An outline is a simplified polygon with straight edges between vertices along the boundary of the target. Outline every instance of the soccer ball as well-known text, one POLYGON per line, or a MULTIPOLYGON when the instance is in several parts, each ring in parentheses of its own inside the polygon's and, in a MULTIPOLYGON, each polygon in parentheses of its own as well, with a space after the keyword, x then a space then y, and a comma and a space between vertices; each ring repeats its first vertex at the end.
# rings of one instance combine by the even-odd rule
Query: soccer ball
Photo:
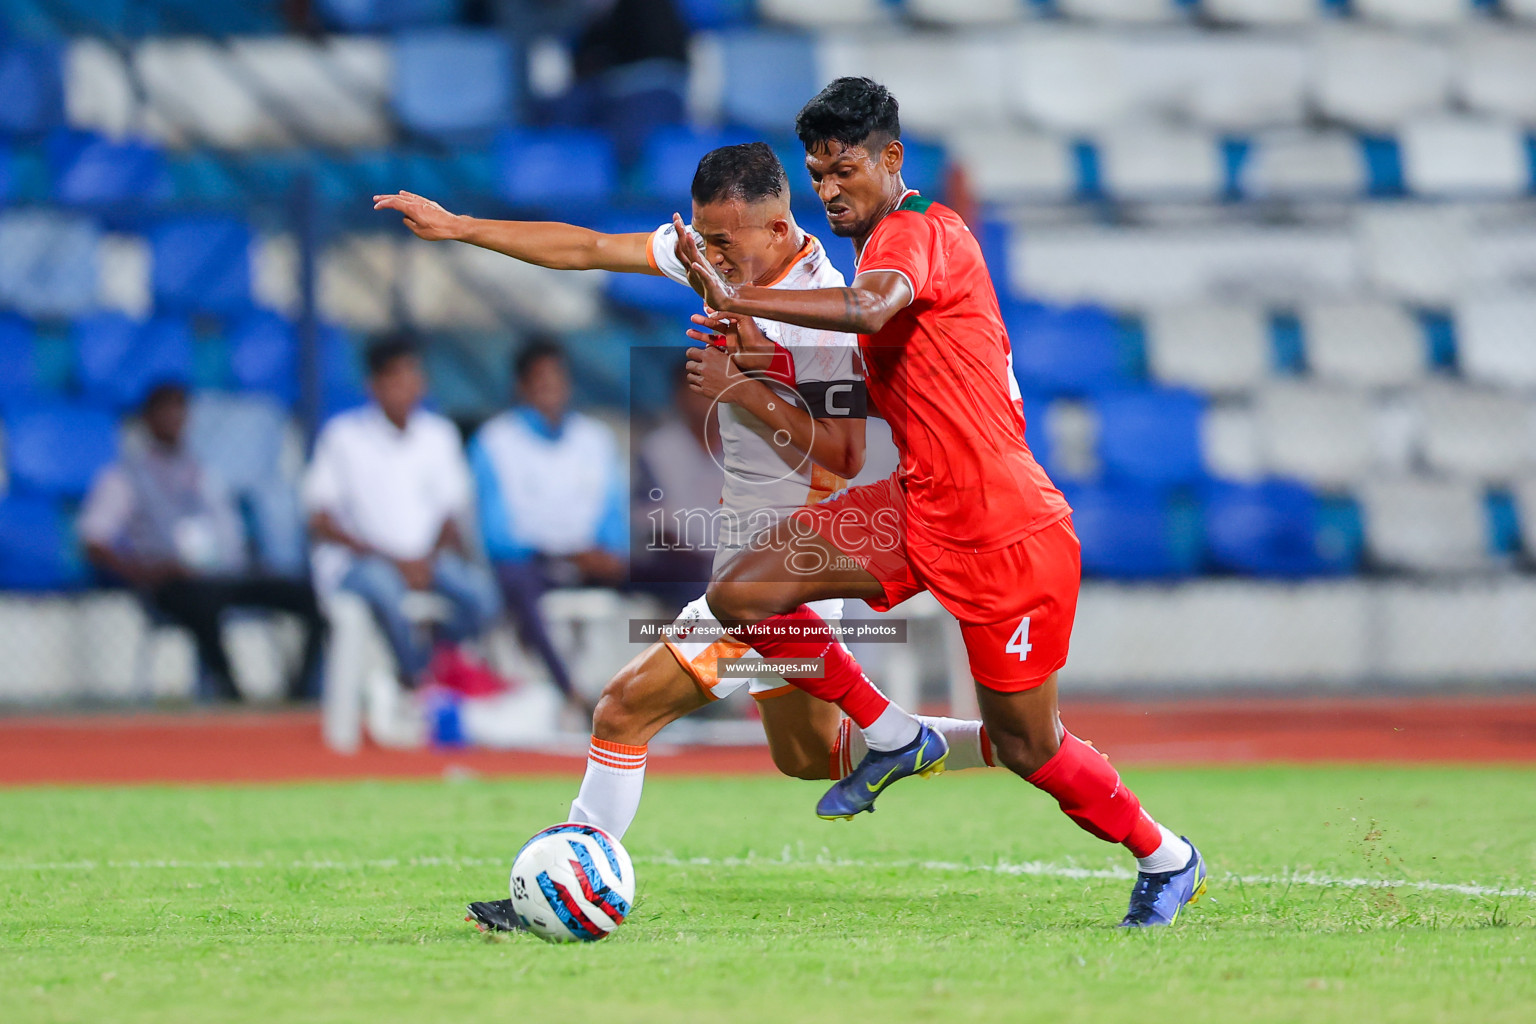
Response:
POLYGON ((547 827, 526 842, 515 858, 510 879, 512 906, 529 931, 550 942, 596 941, 607 936, 623 922, 631 909, 635 890, 634 872, 628 853, 616 838, 590 824, 569 822, 547 827))

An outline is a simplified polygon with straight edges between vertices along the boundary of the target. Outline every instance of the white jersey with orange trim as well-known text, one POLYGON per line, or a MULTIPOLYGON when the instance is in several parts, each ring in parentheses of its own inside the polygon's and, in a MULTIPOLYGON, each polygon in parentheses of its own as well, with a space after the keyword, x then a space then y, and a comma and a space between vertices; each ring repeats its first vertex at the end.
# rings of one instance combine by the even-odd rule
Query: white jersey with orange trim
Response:
MULTIPOLYGON (((814 503, 847 485, 847 481, 774 441, 772 429, 754 414, 722 401, 719 407, 725 481, 721 500, 717 566, 743 546, 750 537, 797 508, 814 503), (789 452, 793 465, 779 452, 789 452)), ((778 394, 818 418, 837 417, 864 418, 867 406, 856 335, 787 325, 757 318, 756 325, 780 350, 772 375, 760 378, 778 394)), ((788 289, 843 287, 846 279, 831 263, 818 239, 805 232, 804 243, 785 273, 767 286, 788 289)), ((653 266, 672 279, 687 285, 687 270, 675 255, 676 227, 669 222, 652 232, 648 255, 653 266)))

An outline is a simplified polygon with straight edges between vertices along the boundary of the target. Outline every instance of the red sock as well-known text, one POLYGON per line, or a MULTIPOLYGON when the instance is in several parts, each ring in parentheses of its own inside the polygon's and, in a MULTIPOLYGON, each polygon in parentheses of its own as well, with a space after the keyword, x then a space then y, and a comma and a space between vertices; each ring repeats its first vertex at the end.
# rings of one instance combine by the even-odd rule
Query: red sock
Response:
POLYGON ((1135 857, 1145 857, 1155 851, 1161 842, 1161 834, 1155 822, 1143 812, 1138 798, 1122 784, 1120 777, 1107 758, 1087 743, 1066 732, 1056 754, 1025 780, 1058 800, 1063 811, 1083 829, 1103 840, 1126 845, 1135 857))
POLYGON ((806 606, 802 605, 790 613, 771 617, 754 627, 741 630, 736 634, 766 658, 819 658, 824 660, 824 674, 821 678, 786 677, 790 683, 815 697, 836 704, 861 728, 870 726, 891 703, 864 674, 848 650, 840 643, 822 618, 806 606))

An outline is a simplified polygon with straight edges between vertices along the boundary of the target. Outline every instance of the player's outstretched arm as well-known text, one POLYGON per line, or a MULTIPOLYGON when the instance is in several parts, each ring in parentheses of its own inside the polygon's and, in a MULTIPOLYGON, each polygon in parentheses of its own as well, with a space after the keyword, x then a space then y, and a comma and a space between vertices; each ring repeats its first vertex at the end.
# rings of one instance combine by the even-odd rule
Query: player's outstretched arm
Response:
POLYGON ((913 301, 913 291, 905 276, 891 271, 874 271, 858 275, 849 287, 799 290, 733 284, 722 279, 705 265, 691 239, 686 236, 680 215, 674 214, 674 224, 678 227, 677 256, 689 270, 689 281, 710 309, 733 314, 756 317, 809 328, 869 335, 878 332, 893 316, 913 301))
POLYGON ((567 223, 489 220, 451 213, 436 202, 409 192, 374 196, 374 210, 394 210, 402 215, 404 224, 418 237, 429 241, 454 240, 476 245, 528 263, 560 270, 603 270, 660 275, 649 260, 649 233, 606 234, 567 223))

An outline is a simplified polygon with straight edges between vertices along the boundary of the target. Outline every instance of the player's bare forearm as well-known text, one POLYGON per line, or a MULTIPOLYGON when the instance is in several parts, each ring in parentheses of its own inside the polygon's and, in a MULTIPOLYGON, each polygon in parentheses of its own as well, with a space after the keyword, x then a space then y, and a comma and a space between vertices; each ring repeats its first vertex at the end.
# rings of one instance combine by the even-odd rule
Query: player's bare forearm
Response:
POLYGON ((712 309, 740 316, 750 316, 815 329, 870 335, 876 333, 914 298, 904 275, 887 271, 876 271, 861 275, 848 287, 798 290, 730 284, 721 280, 696 261, 691 267, 690 280, 712 309))
POLYGON ((619 272, 657 274, 647 256, 650 236, 645 233, 607 234, 562 222, 535 222, 503 221, 464 218, 456 239, 529 263, 557 270, 583 270, 598 269, 619 272))

